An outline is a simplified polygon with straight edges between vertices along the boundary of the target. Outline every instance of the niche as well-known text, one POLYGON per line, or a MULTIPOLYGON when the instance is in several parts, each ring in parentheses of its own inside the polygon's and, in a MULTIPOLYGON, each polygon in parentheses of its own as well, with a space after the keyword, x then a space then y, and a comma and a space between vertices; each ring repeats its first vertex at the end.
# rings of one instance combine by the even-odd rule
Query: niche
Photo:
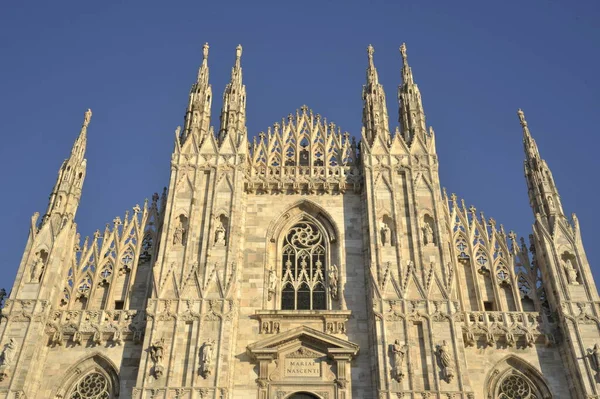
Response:
POLYGON ((215 225, 214 240, 213 242, 214 246, 225 246, 228 238, 228 233, 227 229, 229 226, 229 222, 228 218, 223 214, 221 214, 215 218, 215 225))
POLYGON ((395 241, 393 225, 393 221, 387 214, 382 217, 380 222, 380 226, 379 231, 380 241, 382 246, 395 246, 395 241))
POLYGON ((423 218, 422 231, 422 237, 424 245, 436 245, 435 232, 434 226, 435 224, 433 218, 429 214, 425 214, 423 218))
POLYGON ((582 283, 581 274, 577 267, 577 263, 574 255, 566 251, 561 255, 561 265, 564 271, 567 281, 569 285, 579 285, 582 283))
POLYGON ((47 251, 42 249, 36 253, 30 267, 30 278, 29 282, 34 283, 39 283, 43 276, 46 267, 48 255, 47 251))
POLYGON ((173 245, 183 245, 186 239, 188 228, 188 219, 185 215, 181 214, 177 219, 175 229, 173 235, 173 245))

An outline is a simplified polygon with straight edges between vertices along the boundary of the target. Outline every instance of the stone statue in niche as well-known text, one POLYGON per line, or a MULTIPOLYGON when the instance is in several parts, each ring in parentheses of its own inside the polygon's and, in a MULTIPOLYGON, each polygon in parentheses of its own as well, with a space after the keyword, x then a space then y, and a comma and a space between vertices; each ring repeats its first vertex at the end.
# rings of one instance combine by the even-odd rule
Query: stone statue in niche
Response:
POLYGON ((565 270, 566 276, 569 284, 572 285, 579 285, 579 283, 577 280, 578 274, 577 270, 573 267, 572 260, 570 259, 565 259, 567 260, 563 260, 563 267, 565 270))
POLYGON ((330 268, 328 275, 330 293, 331 297, 333 300, 337 300, 338 296, 338 269, 337 267, 334 263, 330 268))
POLYGON ((31 267, 30 283, 39 283, 43 274, 45 267, 45 262, 43 257, 42 252, 37 253, 31 267))
POLYGON ((593 368, 597 371, 596 372, 600 373, 600 346, 599 344, 595 344, 593 348, 586 351, 588 351, 588 355, 592 364, 593 368))
POLYGON ((213 366, 213 352, 214 340, 210 339, 204 343, 201 348, 201 357, 200 374, 205 378, 212 374, 213 366))
POLYGON ((165 344, 165 339, 161 338, 160 340, 155 341, 155 343, 151 345, 150 350, 150 354, 151 358, 154 363, 154 370, 153 370, 155 378, 158 379, 163 375, 164 371, 164 367, 162 364, 164 354, 165 344))
POLYGON ((388 223, 382 222, 381 232, 381 236, 382 246, 390 245, 391 247, 391 230, 387 224, 388 223))
POLYGON ((424 220, 424 224, 422 229, 423 231, 423 241, 425 245, 435 245, 434 238, 434 233, 433 228, 430 222, 426 220, 424 220))
POLYGON ((437 353, 442 369, 442 379, 446 380, 446 382, 450 383, 454 377, 453 358, 451 353, 451 349, 445 339, 440 346, 439 344, 437 348, 437 353))
POLYGON ((173 245, 182 245, 183 243, 183 238, 185 231, 185 227, 184 229, 183 224, 180 220, 173 234, 173 245))
POLYGON ((271 269, 269 270, 268 283, 268 301, 272 300, 272 298, 275 292, 277 283, 277 276, 275 270, 271 269))
POLYGON ((552 197, 548 197, 548 202, 547 200, 549 211, 550 209, 550 212, 554 211, 555 207, 554 206, 554 202, 552 197))
POLYGON ((404 358, 408 350, 408 345, 401 345, 399 340, 395 340, 394 344, 391 347, 392 356, 394 367, 392 371, 392 376, 396 381, 401 382, 404 376, 403 369, 403 364, 404 358))
POLYGON ((215 236, 214 245, 217 246, 225 246, 226 244, 226 232, 224 227, 220 219, 218 217, 217 219, 217 224, 215 232, 215 236))

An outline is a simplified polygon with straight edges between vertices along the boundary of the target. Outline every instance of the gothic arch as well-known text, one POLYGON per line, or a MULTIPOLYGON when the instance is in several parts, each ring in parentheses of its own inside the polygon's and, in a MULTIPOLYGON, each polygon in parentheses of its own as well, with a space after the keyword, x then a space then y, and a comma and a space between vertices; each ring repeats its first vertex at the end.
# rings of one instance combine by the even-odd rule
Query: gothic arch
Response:
POLYGON ((65 377, 61 380, 52 397, 61 397, 66 399, 70 399, 73 392, 81 381, 88 376, 99 375, 99 379, 105 381, 105 388, 109 395, 109 399, 118 398, 120 394, 120 383, 116 365, 109 359, 103 355, 97 352, 81 360, 70 368, 64 373, 65 377))
POLYGON ((294 392, 289 395, 284 398, 286 399, 321 399, 321 396, 318 395, 311 392, 307 392, 304 391, 300 392, 294 392))
POLYGON ((286 229, 303 214, 313 219, 324 228, 328 236, 328 242, 334 242, 340 240, 342 236, 339 231, 330 213, 322 207, 314 202, 306 199, 302 199, 294 203, 272 221, 267 230, 267 237, 270 242, 276 242, 281 235, 281 232, 286 229))
POLYGON ((313 226, 322 234, 325 256, 323 260, 324 268, 322 269, 323 275, 321 282, 325 291, 326 303, 325 309, 345 309, 345 302, 343 295, 343 288, 345 271, 344 260, 344 242, 343 237, 330 214, 325 209, 313 202, 305 199, 294 203, 272 221, 267 230, 266 242, 267 254, 265 258, 265 280, 264 299, 268 309, 281 309, 282 292, 285 272, 283 268, 283 245, 288 234, 298 223, 305 223, 313 226))
POLYGON ((549 399, 553 398, 548 383, 541 373, 536 368, 526 361, 514 355, 508 355, 496 364, 489 373, 486 379, 484 396, 488 398, 502 398, 511 399, 510 393, 519 389, 519 396, 513 396, 516 398, 531 399, 549 399))

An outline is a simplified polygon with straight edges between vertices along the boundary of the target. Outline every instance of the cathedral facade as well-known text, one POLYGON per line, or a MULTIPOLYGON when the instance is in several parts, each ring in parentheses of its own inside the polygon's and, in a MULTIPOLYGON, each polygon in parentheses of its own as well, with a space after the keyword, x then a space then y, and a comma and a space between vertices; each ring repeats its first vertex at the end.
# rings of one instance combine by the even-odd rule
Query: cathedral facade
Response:
POLYGON ((550 169, 540 155, 522 111, 518 112, 525 152, 525 174, 535 224, 527 242, 440 188, 434 130, 426 126, 420 91, 414 81, 404 44, 401 48, 402 82, 399 88, 399 127, 391 132, 384 94, 369 45, 361 136, 359 141, 304 106, 249 141, 246 125, 246 90, 242 81, 241 46, 236 49, 235 63, 224 94, 218 132, 211 125, 212 90, 209 81, 207 44, 197 78, 191 89, 184 125, 176 131, 169 186, 82 241, 74 223, 86 172, 85 148, 91 111, 86 112, 81 132, 61 167, 44 216, 34 213, 20 267, 0 317, 0 398, 138 399, 391 399, 505 399, 600 398, 600 303, 575 216, 566 218, 550 169))

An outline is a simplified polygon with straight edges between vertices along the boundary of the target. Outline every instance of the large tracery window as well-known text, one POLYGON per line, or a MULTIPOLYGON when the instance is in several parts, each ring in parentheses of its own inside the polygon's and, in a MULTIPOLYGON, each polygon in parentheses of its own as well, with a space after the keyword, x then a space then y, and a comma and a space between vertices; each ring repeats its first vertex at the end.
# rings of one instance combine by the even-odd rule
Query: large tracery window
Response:
POLYGON ((102 374, 97 372, 93 372, 80 379, 68 397, 70 399, 111 399, 110 390, 110 384, 107 378, 102 374))
POLYGON ((325 241, 322 233, 314 224, 303 221, 294 225, 287 234, 283 242, 282 255, 281 309, 294 310, 323 310, 327 308, 325 283, 326 257, 325 241))

